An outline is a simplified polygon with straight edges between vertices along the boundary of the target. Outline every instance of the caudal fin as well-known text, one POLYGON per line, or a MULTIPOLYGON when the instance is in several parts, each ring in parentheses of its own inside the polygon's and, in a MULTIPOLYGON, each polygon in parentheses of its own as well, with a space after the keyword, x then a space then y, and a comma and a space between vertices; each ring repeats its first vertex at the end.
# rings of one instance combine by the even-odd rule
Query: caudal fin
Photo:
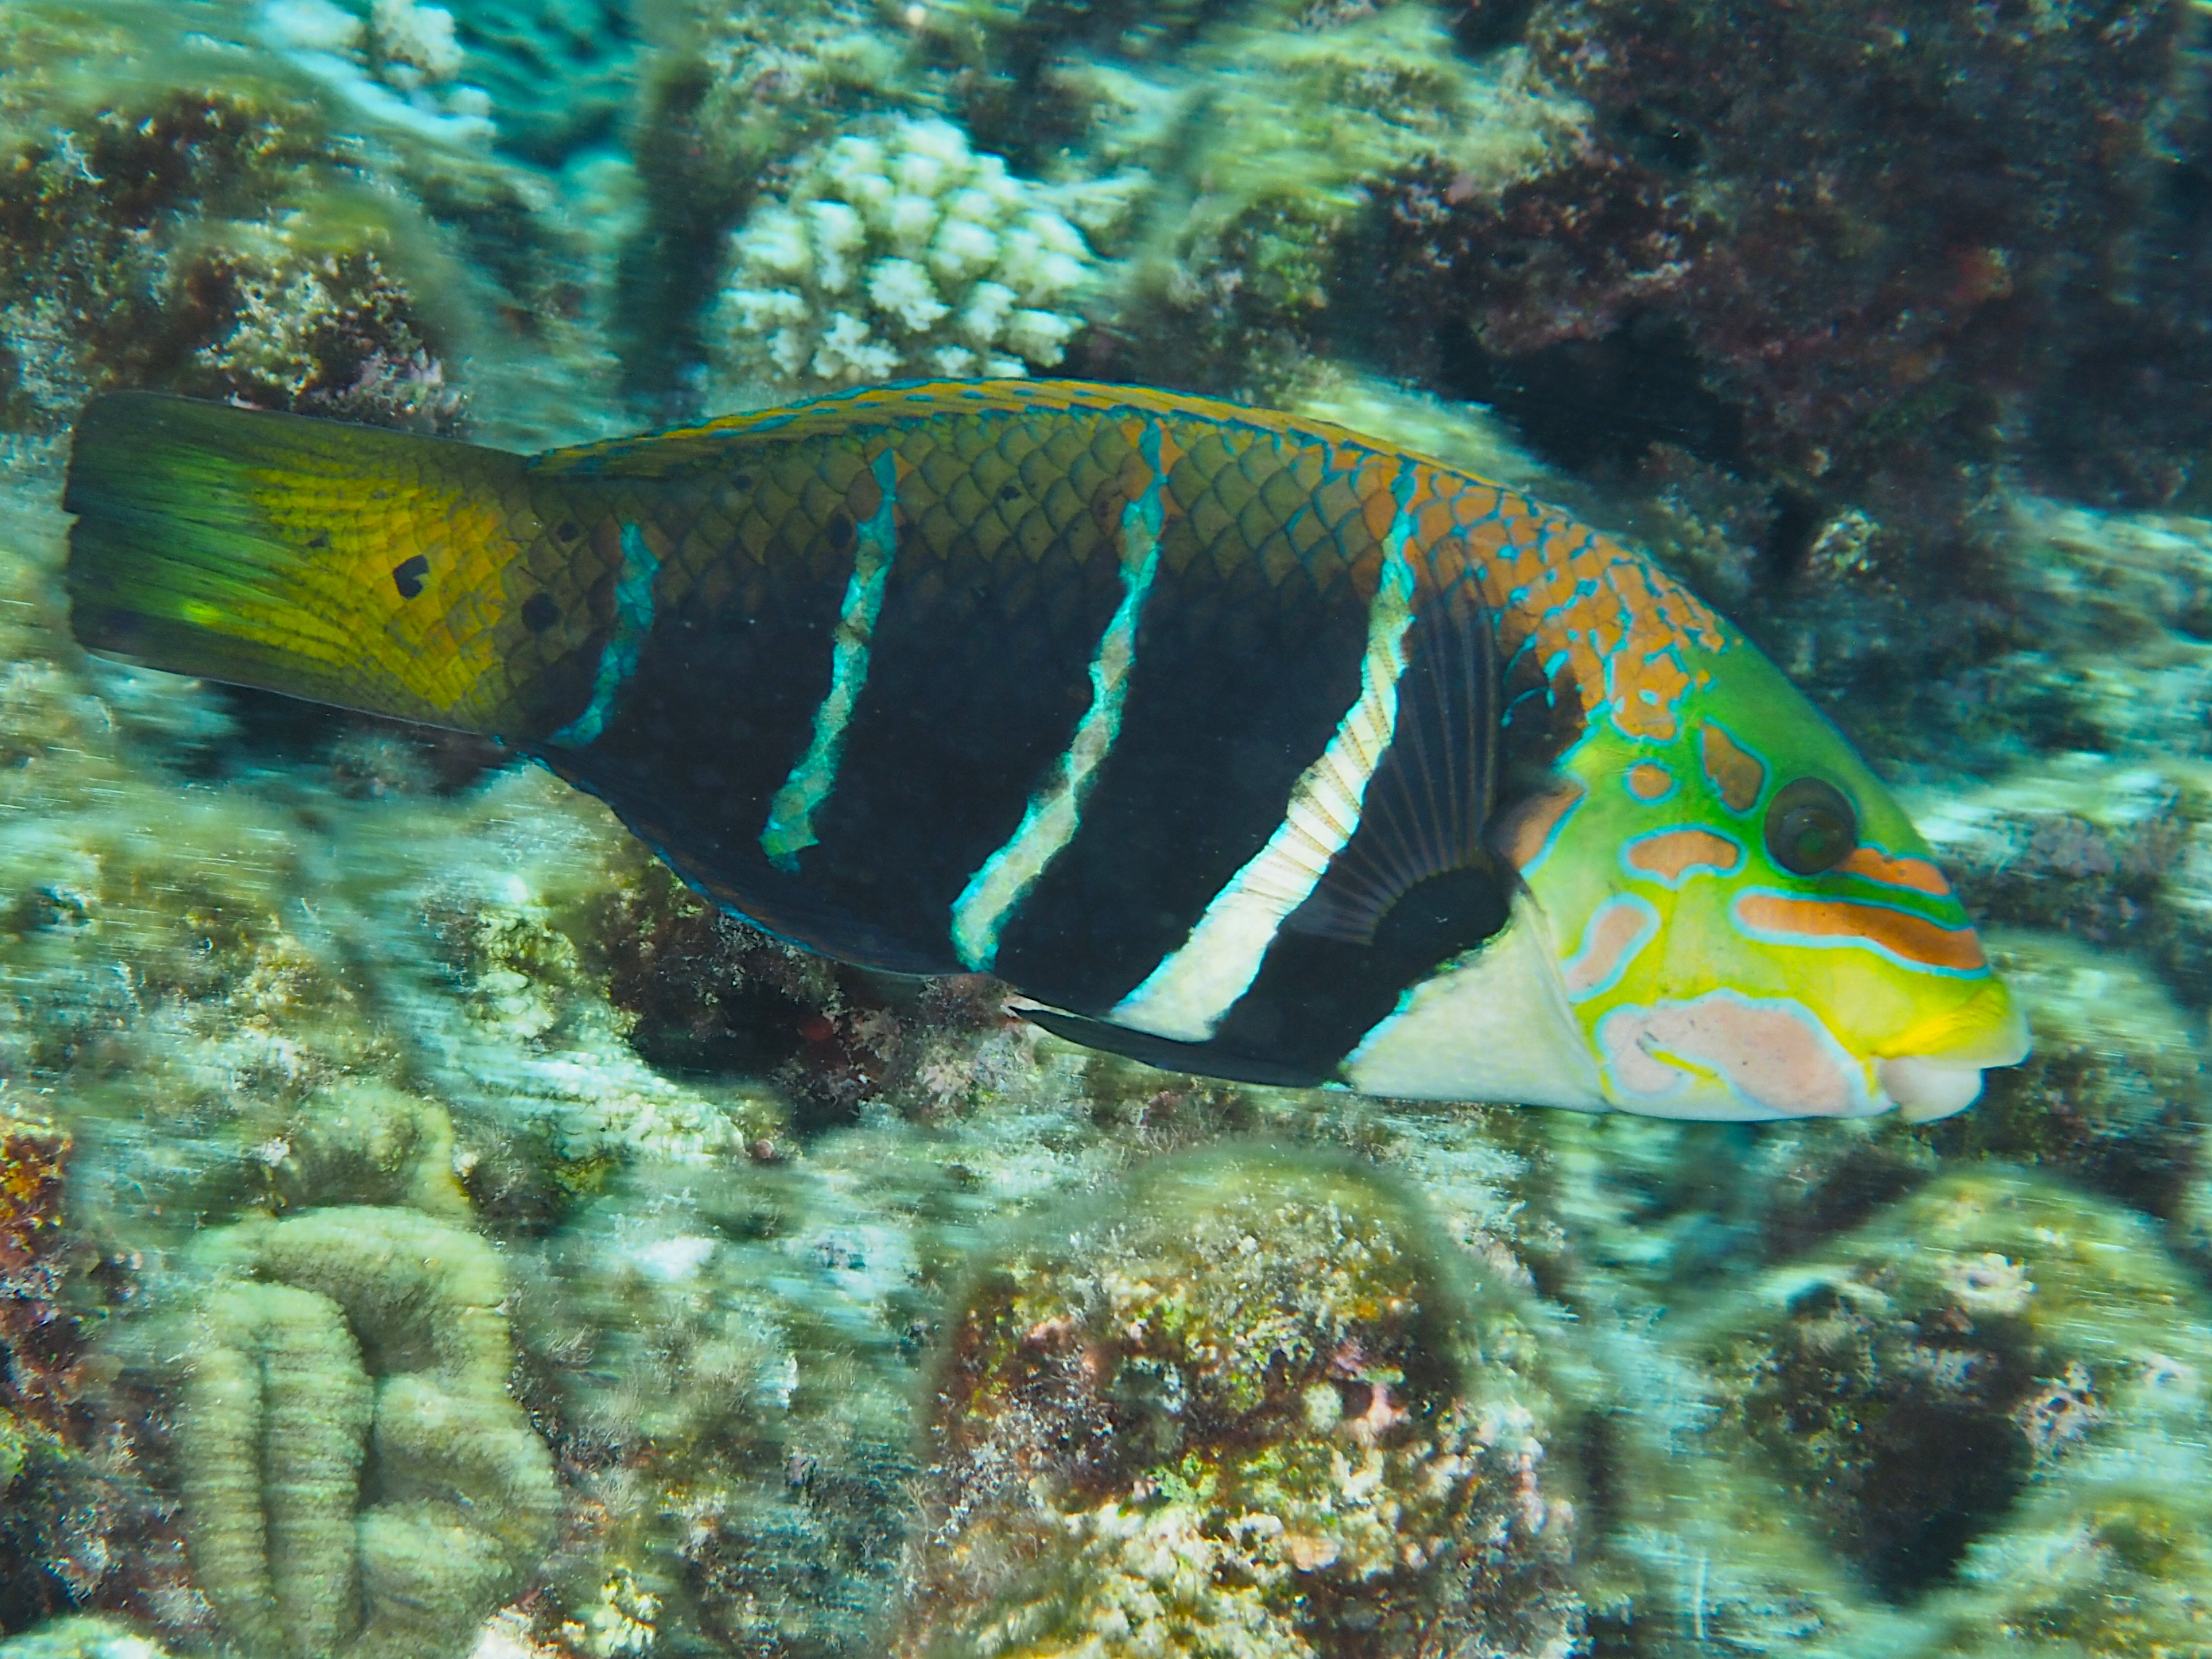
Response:
POLYGON ((512 694, 483 599, 520 546, 507 517, 524 464, 520 457, 446 441, 153 394, 124 392, 93 401, 78 421, 64 506, 75 515, 66 573, 73 630, 86 648, 140 664, 407 719, 492 732, 512 694), (477 626, 453 625, 465 605, 477 626))

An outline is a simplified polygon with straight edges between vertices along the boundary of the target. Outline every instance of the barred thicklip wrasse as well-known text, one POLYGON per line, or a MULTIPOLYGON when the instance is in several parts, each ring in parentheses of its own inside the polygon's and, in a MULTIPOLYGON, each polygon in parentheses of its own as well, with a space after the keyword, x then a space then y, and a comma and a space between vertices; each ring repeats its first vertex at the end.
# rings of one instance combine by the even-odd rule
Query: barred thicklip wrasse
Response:
POLYGON ((2026 1029, 1921 837, 1845 741, 1740 634, 1645 557, 1510 490, 1325 423, 1153 391, 1068 381, 895 386, 537 456, 142 393, 96 400, 79 422, 68 489, 73 627, 88 649, 145 665, 499 738, 599 798, 698 890, 764 929, 833 957, 897 972, 990 971, 1030 998, 1029 1017, 1073 1039, 1196 1073, 1381 1093, 1727 1118, 1955 1111, 1978 1096, 1983 1069, 2022 1058, 2026 1029))

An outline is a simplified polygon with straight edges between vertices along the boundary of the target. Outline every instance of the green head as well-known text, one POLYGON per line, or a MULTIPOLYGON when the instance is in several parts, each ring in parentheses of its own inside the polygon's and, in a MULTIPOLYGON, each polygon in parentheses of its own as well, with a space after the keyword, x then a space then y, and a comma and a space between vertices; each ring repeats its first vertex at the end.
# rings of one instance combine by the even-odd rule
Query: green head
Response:
POLYGON ((1902 808, 1830 723, 1757 650, 1722 623, 1676 650, 1685 674, 1667 719, 1621 722, 1601 702, 1580 739, 1557 762, 1559 786, 1517 825, 1516 852, 1564 996, 1607 1104, 1652 1115, 1734 1118, 1861 1115, 1897 1107, 1916 1121, 1959 1110, 1979 1095, 1982 1068, 2018 1062, 2028 1048, 2024 1023, 1988 963, 1966 914, 1902 808))

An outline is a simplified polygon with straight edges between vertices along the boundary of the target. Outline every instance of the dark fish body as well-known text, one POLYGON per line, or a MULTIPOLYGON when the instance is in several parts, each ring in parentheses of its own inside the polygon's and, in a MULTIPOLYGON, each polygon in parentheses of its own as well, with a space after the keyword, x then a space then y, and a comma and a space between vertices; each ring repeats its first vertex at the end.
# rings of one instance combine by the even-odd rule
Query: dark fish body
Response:
MULTIPOLYGON (((1588 787, 1568 766, 1596 738, 1655 761, 1692 737, 1692 705, 1728 659, 1795 696, 1713 613, 1640 556, 1510 491, 1316 422, 1130 388, 1017 380, 890 387, 527 459, 476 447, 133 394, 94 404, 80 427, 70 491, 73 624, 87 646, 154 665, 500 737, 599 797, 698 889, 768 930, 838 957, 901 972, 993 971, 1037 1000, 1054 1029, 1167 1064, 1244 1078, 1435 1091, 1383 1034, 1447 978, 1542 1005, 1536 1048, 1577 1073, 1555 1092, 1565 1103, 1607 1103, 1587 1052, 1553 1054, 1572 1029, 1543 927, 1508 927, 1588 787), (1363 1079, 1350 1060, 1395 1054, 1363 1079)), ((1450 1094, 1504 1088, 1458 1064, 1450 1094)))

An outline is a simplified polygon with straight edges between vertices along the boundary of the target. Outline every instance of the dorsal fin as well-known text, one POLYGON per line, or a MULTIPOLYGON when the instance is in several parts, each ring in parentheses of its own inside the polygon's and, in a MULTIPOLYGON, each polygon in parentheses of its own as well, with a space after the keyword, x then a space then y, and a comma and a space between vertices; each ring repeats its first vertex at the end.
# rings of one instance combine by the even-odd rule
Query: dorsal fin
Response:
POLYGON ((1407 631, 1407 665, 1398 681, 1392 742, 1365 790, 1358 828, 1285 927, 1295 932, 1361 945, 1372 942, 1382 920, 1407 891, 1433 878, 1485 863, 1483 836, 1496 802, 1498 748, 1498 679, 1492 618, 1469 586, 1431 599, 1407 631))

